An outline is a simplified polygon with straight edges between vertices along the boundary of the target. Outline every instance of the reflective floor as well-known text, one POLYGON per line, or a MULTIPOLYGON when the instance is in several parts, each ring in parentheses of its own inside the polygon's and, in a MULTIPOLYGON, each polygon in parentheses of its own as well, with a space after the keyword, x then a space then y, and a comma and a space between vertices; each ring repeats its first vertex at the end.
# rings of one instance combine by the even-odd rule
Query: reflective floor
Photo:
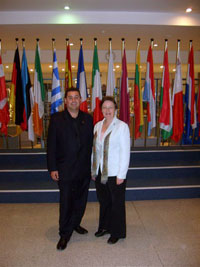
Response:
POLYGON ((0 204, 0 267, 52 267, 103 266, 107 267, 116 266, 134 266, 143 267, 150 266, 155 267, 159 266, 182 267, 187 266, 200 267, 200 199, 180 199, 178 200, 140 201, 126 203, 127 209, 127 238, 113 245, 107 244, 108 235, 97 239, 94 234, 97 228, 98 218, 98 203, 88 203, 87 208, 82 224, 90 232, 84 236, 74 233, 65 250, 61 252, 56 250, 56 245, 59 238, 58 233, 58 204, 0 204))

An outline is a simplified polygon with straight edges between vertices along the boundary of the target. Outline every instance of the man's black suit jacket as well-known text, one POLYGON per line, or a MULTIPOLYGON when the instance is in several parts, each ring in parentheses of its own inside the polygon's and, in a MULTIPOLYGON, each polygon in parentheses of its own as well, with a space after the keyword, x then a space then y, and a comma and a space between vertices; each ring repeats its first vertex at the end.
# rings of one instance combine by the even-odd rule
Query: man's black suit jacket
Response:
POLYGON ((48 129, 47 150, 47 163, 49 172, 58 170, 59 174, 59 180, 66 181, 78 180, 85 179, 90 179, 91 175, 91 157, 93 138, 93 122, 92 118, 89 114, 79 111, 78 117, 76 119, 72 118, 68 111, 66 109, 65 111, 56 113, 51 116, 50 124, 48 129))

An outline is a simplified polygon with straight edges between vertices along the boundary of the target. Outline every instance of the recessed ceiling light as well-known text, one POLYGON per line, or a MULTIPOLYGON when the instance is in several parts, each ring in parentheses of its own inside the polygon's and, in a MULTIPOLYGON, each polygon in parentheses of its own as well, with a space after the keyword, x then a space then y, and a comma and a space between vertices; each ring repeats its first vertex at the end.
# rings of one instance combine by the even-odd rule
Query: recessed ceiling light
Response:
POLYGON ((116 68, 120 68, 120 66, 118 65, 116 65, 116 68))
POLYGON ((158 47, 158 44, 156 43, 155 42, 154 47, 158 47))
POLYGON ((71 43, 70 42, 70 46, 73 46, 75 44, 71 43))
POLYGON ((163 66, 162 64, 160 67, 161 69, 165 67, 163 66))
POLYGON ((33 69, 31 67, 30 72, 33 72, 33 69))
POLYGON ((4 67, 7 69, 10 67, 7 65, 4 67))
POLYGON ((116 71, 114 68, 113 71, 116 71))
POLYGON ((192 12, 192 8, 187 8, 186 11, 186 13, 188 13, 192 12))
POLYGON ((62 69, 63 73, 65 70, 63 67, 62 69))
POLYGON ((49 65, 49 68, 52 68, 52 65, 49 65))
POLYGON ((73 66, 72 64, 72 68, 75 68, 74 64, 73 66))
POLYGON ((71 8, 69 6, 65 6, 64 8, 65 10, 69 10, 71 8))
POLYGON ((176 68, 173 68, 173 72, 177 71, 176 70, 176 68))

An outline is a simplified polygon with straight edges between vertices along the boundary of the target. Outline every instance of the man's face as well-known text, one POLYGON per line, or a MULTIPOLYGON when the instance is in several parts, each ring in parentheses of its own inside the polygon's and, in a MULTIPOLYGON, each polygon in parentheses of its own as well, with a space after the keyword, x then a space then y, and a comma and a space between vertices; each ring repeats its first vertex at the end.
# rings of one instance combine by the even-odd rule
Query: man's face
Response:
POLYGON ((81 103, 81 99, 79 93, 75 91, 74 92, 72 91, 73 92, 68 92, 67 97, 65 99, 65 103, 68 110, 73 112, 74 111, 78 111, 81 103))

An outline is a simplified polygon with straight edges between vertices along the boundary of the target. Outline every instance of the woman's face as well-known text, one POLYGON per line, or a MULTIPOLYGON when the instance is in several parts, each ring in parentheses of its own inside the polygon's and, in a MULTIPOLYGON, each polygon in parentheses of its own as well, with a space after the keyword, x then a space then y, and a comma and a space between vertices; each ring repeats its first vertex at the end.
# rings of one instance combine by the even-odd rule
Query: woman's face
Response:
POLYGON ((102 111, 104 118, 108 120, 112 120, 114 118, 115 114, 115 106, 113 102, 111 101, 107 100, 103 103, 102 107, 102 111))

